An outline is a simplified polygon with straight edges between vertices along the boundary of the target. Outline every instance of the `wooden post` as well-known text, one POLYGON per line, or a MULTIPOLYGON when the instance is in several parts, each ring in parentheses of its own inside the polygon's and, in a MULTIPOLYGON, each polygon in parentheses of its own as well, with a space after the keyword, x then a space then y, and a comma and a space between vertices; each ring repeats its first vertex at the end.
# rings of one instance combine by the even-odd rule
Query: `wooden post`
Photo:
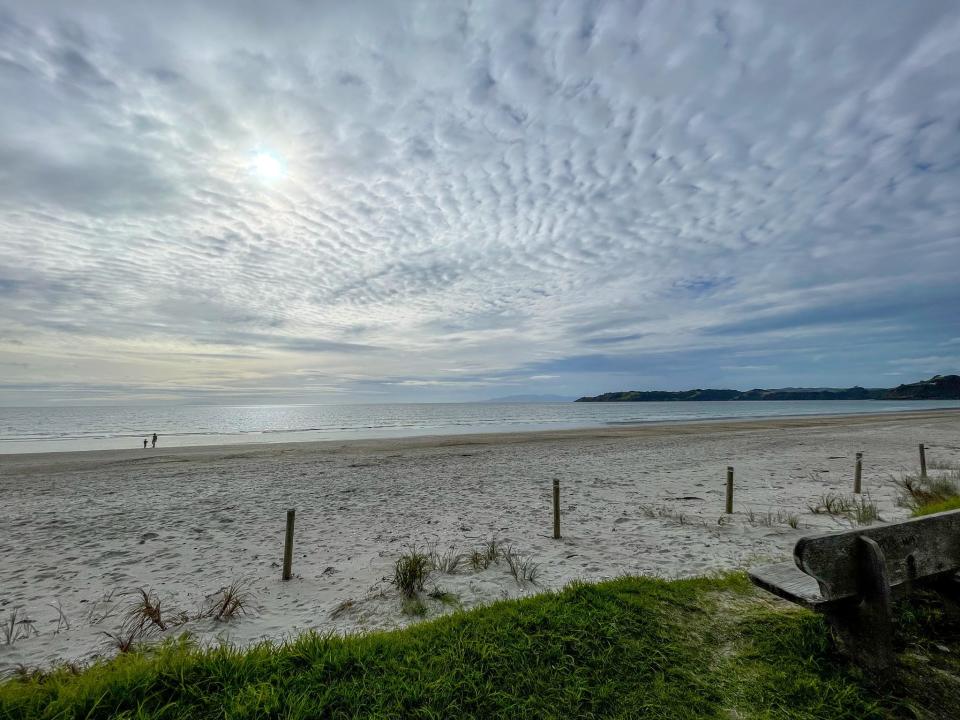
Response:
POLYGON ((554 478, 553 483, 553 539, 560 539, 560 507, 559 480, 554 478))
POLYGON ((923 443, 920 443, 919 446, 920 464, 921 468, 921 477, 926 478, 927 476, 927 470, 925 454, 925 447, 923 443))
POLYGON ((733 510, 733 488, 734 468, 728 465, 727 469, 726 492, 726 503, 725 510, 726 514, 732 514, 733 510))
POLYGON ((291 580, 292 572, 293 539, 294 537, 295 509, 288 509, 286 521, 286 526, 285 543, 283 560, 282 581, 291 580))
POLYGON ((857 452, 856 455, 855 476, 854 481, 854 488, 853 492, 856 494, 861 494, 862 463, 863 452, 857 452))

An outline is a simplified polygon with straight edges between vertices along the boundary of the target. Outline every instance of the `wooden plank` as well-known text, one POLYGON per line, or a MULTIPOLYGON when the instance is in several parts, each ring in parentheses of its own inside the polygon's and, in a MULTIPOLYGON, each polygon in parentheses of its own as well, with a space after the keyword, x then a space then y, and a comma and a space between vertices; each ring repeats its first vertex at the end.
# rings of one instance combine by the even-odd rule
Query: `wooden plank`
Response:
POLYGON ((960 510, 954 510, 891 524, 862 527, 847 531, 804 537, 797 542, 794 552, 795 563, 801 570, 817 580, 822 597, 829 601, 841 600, 861 594, 859 572, 861 545, 857 539, 861 536, 874 540, 882 551, 891 588, 907 584, 914 580, 942 575, 960 570, 960 510))
POLYGON ((814 609, 819 607, 826 602, 822 596, 817 582, 814 578, 804 573, 791 561, 753 568, 749 572, 749 577, 754 584, 780 597, 795 603, 814 609))

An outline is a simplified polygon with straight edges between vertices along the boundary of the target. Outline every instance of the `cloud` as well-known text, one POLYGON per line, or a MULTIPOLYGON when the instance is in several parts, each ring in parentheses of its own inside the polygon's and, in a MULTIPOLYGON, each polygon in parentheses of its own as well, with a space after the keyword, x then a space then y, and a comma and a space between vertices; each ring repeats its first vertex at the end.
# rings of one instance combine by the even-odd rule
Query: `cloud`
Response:
POLYGON ((484 383, 517 384, 576 395, 629 386, 737 385, 749 366, 755 385, 877 383, 895 360, 957 337, 960 167, 960 10, 951 4, 905 5, 894 1, 772 6, 760 0, 683 5, 672 2, 297 3, 278 10, 256 2, 29 4, 0 1, 0 92, 10 99, 0 117, 0 359, 12 365, 1 403, 107 386, 121 376, 127 393, 163 386, 181 395, 379 393, 398 400, 485 397, 484 383), (254 172, 262 152, 280 158, 283 175, 270 179, 254 172), (447 378, 450 367, 470 369, 463 377, 447 378))

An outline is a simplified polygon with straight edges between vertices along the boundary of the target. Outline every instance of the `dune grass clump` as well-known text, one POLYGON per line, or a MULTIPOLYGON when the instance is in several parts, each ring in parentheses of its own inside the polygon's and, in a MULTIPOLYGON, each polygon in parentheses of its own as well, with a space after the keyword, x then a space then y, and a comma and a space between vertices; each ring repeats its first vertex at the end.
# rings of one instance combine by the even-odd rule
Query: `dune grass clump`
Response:
POLYGON ((833 516, 849 516, 853 509, 854 501, 847 497, 839 493, 833 492, 828 492, 820 496, 815 504, 809 505, 808 508, 812 514, 825 514, 833 516))
POLYGON ((335 620, 349 611, 357 604, 353 599, 348 599, 338 604, 331 612, 329 616, 331 620, 335 620))
POLYGON ((183 624, 189 619, 185 613, 165 613, 161 599, 155 591, 145 588, 139 588, 133 592, 121 594, 124 596, 131 596, 135 598, 126 609, 120 626, 115 632, 105 631, 100 632, 107 638, 109 647, 121 653, 129 653, 153 635, 164 632, 173 626, 183 624))
POLYGON ((779 507, 775 512, 769 511, 762 513, 757 512, 751 508, 747 512, 747 523, 751 526, 773 527, 776 525, 787 525, 794 529, 798 529, 800 522, 799 514, 791 513, 779 507))
POLYGON ((63 609, 62 604, 58 599, 55 603, 48 603, 50 607, 57 611, 58 615, 57 622, 57 627, 53 634, 58 634, 62 631, 68 631, 70 628, 70 623, 63 609))
POLYGON ((854 522, 857 526, 869 525, 876 521, 883 520, 880 516, 877 504, 872 501, 869 495, 864 495, 859 498, 854 498, 851 508, 850 514, 851 522, 854 522))
POLYGON ((502 557, 508 565, 511 574, 519 586, 523 587, 529 583, 535 585, 540 572, 540 565, 531 558, 523 555, 512 546, 509 546, 502 551, 502 557))
POLYGON ((236 580, 207 597, 207 605, 197 618, 211 618, 218 621, 228 621, 246 614, 253 609, 253 598, 249 586, 249 582, 245 580, 236 580))
POLYGON ((939 472, 926 477, 919 475, 905 475, 895 481, 900 491, 898 502, 901 506, 910 509, 914 515, 922 515, 957 508, 960 504, 960 467, 946 463, 938 463, 936 468, 939 472))
POLYGON ((151 625, 161 631, 166 631, 168 627, 168 621, 164 620, 161 600, 156 592, 148 589, 140 588, 132 594, 138 596, 128 612, 128 620, 137 624, 147 626, 151 625))
POLYGON ((402 613, 409 616, 422 617, 426 616, 427 612, 427 607, 419 597, 410 597, 404 599, 402 607, 402 613))
POLYGON ((641 504, 638 506, 641 513, 648 518, 665 518, 676 521, 682 526, 690 522, 689 518, 682 511, 678 511, 675 507, 665 505, 641 504))
POLYGON ((107 644, 110 649, 115 650, 120 653, 127 653, 132 651, 145 641, 149 633, 148 627, 143 625, 124 623, 116 632, 104 631, 100 631, 107 639, 107 644))
POLYGON ((460 598, 455 594, 438 587, 434 587, 428 594, 429 597, 440 602, 445 605, 456 607, 460 605, 460 598))
POLYGON ((396 561, 394 569, 394 575, 391 582, 403 596, 409 599, 415 598, 424 588, 424 584, 432 569, 432 564, 429 556, 413 547, 396 561))
POLYGON ((481 549, 475 550, 469 555, 469 562, 473 570, 478 572, 487 569, 499 559, 501 554, 501 549, 496 539, 492 538, 481 549))
POLYGON ((937 502, 933 502, 916 508, 913 512, 913 516, 920 516, 960 509, 960 495, 937 502))
POLYGON ((12 645, 18 641, 28 638, 39 633, 35 626, 35 622, 25 613, 21 607, 14 607, 6 619, 0 626, 0 637, 3 641, 3 645, 12 645))
POLYGON ((464 556, 456 552, 455 548, 451 547, 447 551, 440 553, 434 550, 429 553, 430 563, 432 570, 452 575, 456 574, 463 564, 465 560, 464 556))
POLYGON ((808 506, 811 513, 816 514, 823 514, 847 519, 851 523, 858 526, 868 525, 881 520, 877 504, 872 501, 869 494, 848 496, 838 493, 830 492, 820 496, 816 503, 808 506))

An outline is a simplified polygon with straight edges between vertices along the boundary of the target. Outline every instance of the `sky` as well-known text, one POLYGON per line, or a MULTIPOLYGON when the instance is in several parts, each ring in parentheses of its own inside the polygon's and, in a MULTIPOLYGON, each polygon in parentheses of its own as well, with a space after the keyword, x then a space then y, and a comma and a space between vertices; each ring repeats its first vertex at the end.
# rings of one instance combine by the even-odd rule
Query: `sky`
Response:
POLYGON ((0 384, 0 405, 457 401, 526 393, 578 396, 616 390, 709 387, 890 386, 960 369, 960 4, 954 0, 738 1, 725 0, 340 2, 0 0, 0 384))

